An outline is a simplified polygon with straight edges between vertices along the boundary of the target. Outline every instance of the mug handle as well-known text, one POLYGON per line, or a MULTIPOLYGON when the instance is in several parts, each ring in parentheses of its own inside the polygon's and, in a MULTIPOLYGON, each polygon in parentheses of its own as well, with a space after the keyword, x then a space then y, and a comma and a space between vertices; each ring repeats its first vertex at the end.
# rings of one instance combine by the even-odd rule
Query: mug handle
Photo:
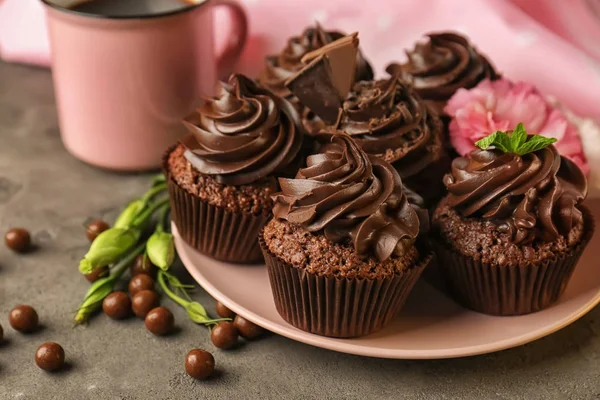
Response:
POLYGON ((215 0, 214 7, 226 7, 230 12, 232 23, 232 27, 224 50, 221 54, 217 56, 217 75, 226 79, 233 71, 235 64, 238 60, 245 45, 248 34, 248 20, 244 9, 236 0, 215 0))

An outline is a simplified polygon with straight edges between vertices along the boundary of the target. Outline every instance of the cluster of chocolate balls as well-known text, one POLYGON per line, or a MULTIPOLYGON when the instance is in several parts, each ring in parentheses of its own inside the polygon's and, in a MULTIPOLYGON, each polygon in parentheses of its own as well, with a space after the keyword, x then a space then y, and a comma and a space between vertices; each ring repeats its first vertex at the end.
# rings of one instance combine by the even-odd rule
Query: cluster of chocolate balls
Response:
MULTIPOLYGON (((147 257, 139 255, 130 267, 131 278, 126 291, 116 291, 108 295, 102 302, 102 310, 110 319, 123 320, 133 315, 144 320, 146 329, 153 334, 160 336, 167 335, 173 331, 175 322, 173 313, 167 308, 160 306, 160 297, 155 290, 155 281, 158 270, 147 257)), ((224 304, 216 302, 216 312, 221 318, 228 319, 212 326, 210 335, 212 343, 219 349, 226 350, 236 347, 241 337, 247 340, 256 339, 264 333, 263 329, 228 309, 224 304)), ((215 366, 214 356, 204 349, 193 349, 187 355, 185 361, 186 372, 192 377, 198 379, 207 379, 213 374, 215 366)), ((35 355, 37 365, 45 371, 57 371, 65 366, 65 351, 58 343, 48 342, 40 346, 35 355)), ((25 334, 39 330, 39 320, 37 312, 29 305, 19 305, 12 310, 9 317, 10 325, 16 330, 25 334)), ((28 231, 22 228, 14 228, 7 232, 5 239, 6 246, 17 253, 27 252, 31 247, 31 237, 28 231)), ((110 227, 105 221, 95 220, 86 226, 86 236, 92 243, 98 235, 110 227)), ((84 277, 91 283, 110 274, 108 267, 103 267, 84 277)), ((0 324, 0 343, 3 339, 3 330, 0 324)))

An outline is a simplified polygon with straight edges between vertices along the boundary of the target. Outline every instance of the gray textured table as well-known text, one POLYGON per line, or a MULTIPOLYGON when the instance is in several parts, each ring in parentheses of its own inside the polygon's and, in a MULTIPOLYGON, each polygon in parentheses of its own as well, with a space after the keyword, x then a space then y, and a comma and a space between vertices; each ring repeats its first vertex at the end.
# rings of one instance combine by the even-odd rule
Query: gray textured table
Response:
MULTIPOLYGON (((16 256, 0 245, 0 323, 5 329, 7 341, 0 346, 0 399, 288 399, 456 399, 600 399, 600 307, 560 332, 525 346, 489 355, 454 360, 422 361, 380 360, 340 354, 312 347, 273 335, 230 352, 214 351, 220 373, 210 382, 195 382, 184 373, 183 360, 188 350, 199 346, 213 349, 205 329, 190 323, 180 309, 165 301, 174 312, 180 332, 167 338, 155 338, 145 330, 141 321, 113 322, 101 314, 86 328, 71 329, 71 317, 88 285, 77 272, 77 262, 88 246, 81 225, 90 217, 114 218, 119 207, 142 192, 148 183, 148 176, 113 174, 84 165, 70 156, 61 145, 49 71, 0 63, 0 232, 11 226, 24 226, 30 230, 39 249, 31 254, 16 256), (35 350, 44 341, 57 341, 65 348, 71 368, 58 374, 48 375, 37 368, 33 360, 35 350), (8 327, 7 314, 18 303, 29 303, 38 310, 44 329, 33 336, 21 336, 8 327)), ((197 295, 198 300, 213 309, 214 301, 201 290, 197 295)))

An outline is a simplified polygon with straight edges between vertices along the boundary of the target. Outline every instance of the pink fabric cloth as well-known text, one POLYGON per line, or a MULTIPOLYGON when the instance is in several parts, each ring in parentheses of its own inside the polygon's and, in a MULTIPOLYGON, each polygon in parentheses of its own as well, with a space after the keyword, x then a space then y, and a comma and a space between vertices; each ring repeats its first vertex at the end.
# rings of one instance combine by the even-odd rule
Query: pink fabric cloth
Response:
MULTIPOLYGON (((251 28, 249 42, 240 64, 240 71, 253 75, 261 68, 264 54, 279 51, 289 35, 301 32, 304 27, 318 20, 327 27, 359 32, 362 48, 376 68, 377 73, 382 74, 387 62, 404 58, 404 49, 410 47, 427 31, 450 29, 465 33, 493 62, 512 81, 526 81, 535 84, 543 94, 554 96, 579 115, 600 119, 600 67, 592 57, 599 56, 596 29, 600 30, 600 17, 595 16, 588 3, 598 4, 598 0, 568 0, 555 2, 526 0, 405 0, 401 2, 393 0, 327 0, 282 1, 278 0, 241 0, 248 10, 251 28), (550 7, 548 3, 564 5, 550 7)), ((45 65, 49 64, 49 51, 45 31, 42 7, 39 0, 0 0, 0 56, 7 60, 45 65)), ((220 12, 216 21, 223 38, 227 27, 220 12)))

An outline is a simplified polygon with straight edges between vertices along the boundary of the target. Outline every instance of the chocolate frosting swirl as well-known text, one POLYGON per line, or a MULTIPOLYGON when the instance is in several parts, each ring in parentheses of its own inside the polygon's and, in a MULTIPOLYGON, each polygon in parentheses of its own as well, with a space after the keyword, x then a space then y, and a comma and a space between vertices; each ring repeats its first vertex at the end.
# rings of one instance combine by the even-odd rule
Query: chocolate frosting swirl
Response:
POLYGON ((496 79, 498 75, 491 63, 472 46, 466 38, 455 33, 445 32, 428 34, 429 41, 422 43, 417 43, 412 51, 407 51, 408 62, 402 64, 392 63, 385 69, 389 73, 402 73, 411 79, 417 92, 439 115, 443 115, 443 109, 448 99, 460 88, 472 88, 485 79, 496 79))
POLYGON ((331 137, 331 142, 323 146, 318 154, 307 157, 307 167, 300 170, 295 179, 279 178, 281 192, 273 196, 275 204, 273 212, 276 218, 284 219, 291 223, 300 224, 311 232, 323 232, 327 239, 339 243, 351 242, 359 255, 375 255, 380 262, 387 259, 393 254, 402 254, 413 245, 421 228, 429 226, 427 212, 414 205, 410 204, 398 174, 390 164, 378 158, 366 155, 348 135, 338 134, 331 137))
POLYGON ((411 88, 395 76, 385 80, 357 82, 344 104, 342 116, 334 128, 351 136, 365 152, 384 158, 396 166, 402 178, 407 178, 416 174, 425 168, 438 158, 440 154, 428 150, 436 143, 441 147, 441 124, 438 117, 413 93, 411 88))
POLYGON ((273 173, 285 170, 296 159, 302 145, 303 131, 298 128, 300 123, 297 111, 287 100, 277 97, 248 78, 242 75, 235 74, 230 77, 228 84, 220 83, 216 97, 206 99, 206 102, 183 122, 191 134, 185 137, 181 142, 186 148, 185 156, 190 163, 203 174, 214 175, 218 182, 229 185, 242 185, 255 182, 273 173))
MULTIPOLYGON (((347 35, 337 31, 325 31, 318 23, 315 27, 308 28, 299 36, 294 36, 289 39, 285 48, 279 55, 266 56, 266 65, 263 71, 259 74, 258 81, 269 90, 282 97, 291 97, 292 93, 283 84, 305 66, 300 60, 305 55, 347 35)), ((372 68, 359 51, 357 58, 355 77, 356 81, 373 79, 373 72, 372 68)))
POLYGON ((467 157, 461 157, 453 160, 451 172, 445 176, 444 181, 449 193, 445 200, 447 204, 465 217, 477 217, 495 222, 501 231, 509 234, 513 242, 527 244, 535 240, 552 241, 560 235, 567 235, 573 227, 583 223, 583 216, 578 206, 587 194, 587 182, 581 170, 571 161, 559 155, 554 146, 549 146, 541 150, 521 156, 502 152, 498 150, 475 150, 467 157))

